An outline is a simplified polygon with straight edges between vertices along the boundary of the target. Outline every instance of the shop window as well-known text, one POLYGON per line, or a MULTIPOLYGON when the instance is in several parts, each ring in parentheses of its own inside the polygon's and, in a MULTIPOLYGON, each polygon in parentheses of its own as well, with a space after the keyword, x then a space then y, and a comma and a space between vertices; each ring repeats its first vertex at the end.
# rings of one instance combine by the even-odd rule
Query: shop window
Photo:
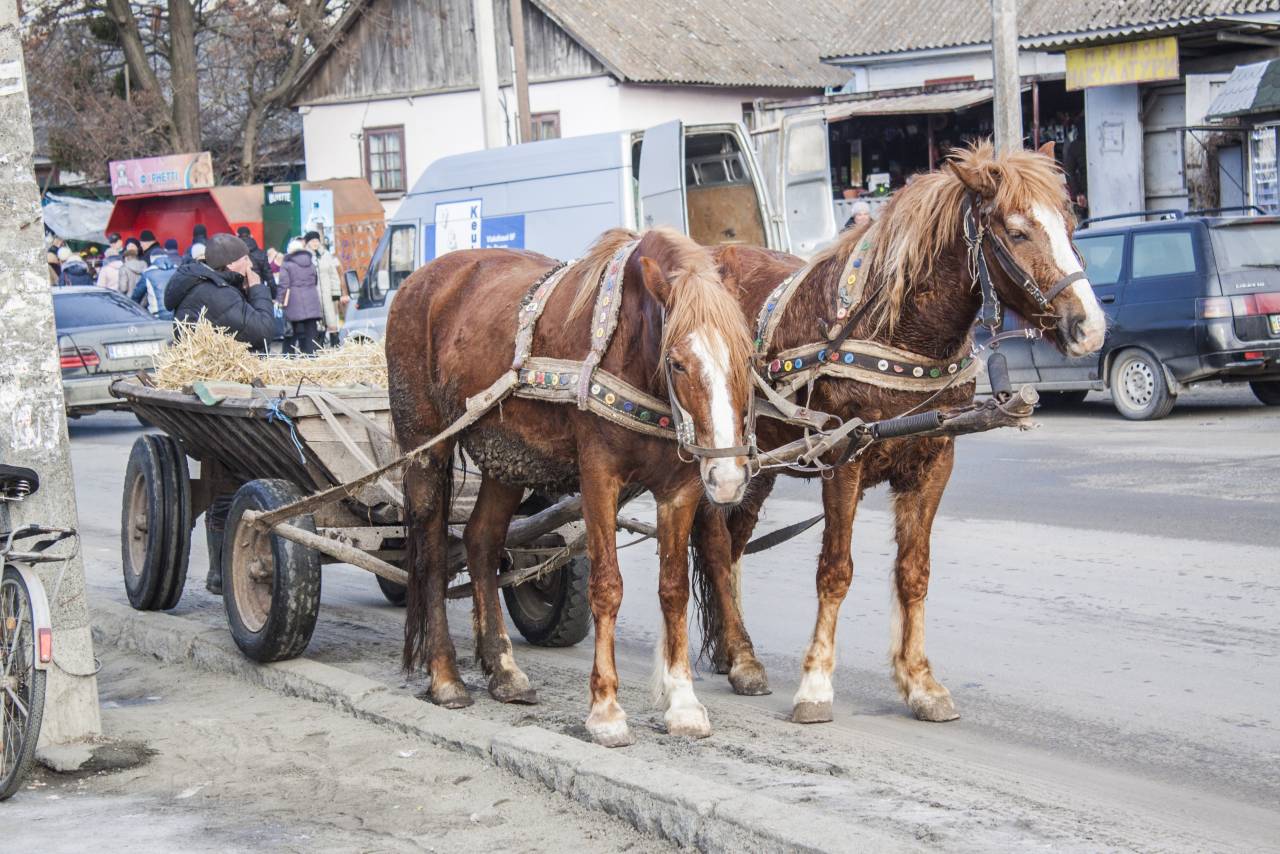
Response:
POLYGON ((404 126, 365 128, 364 133, 365 175, 373 190, 378 193, 402 193, 406 192, 404 152, 404 126))
POLYGON ((555 139, 560 138, 560 115, 558 111, 530 113, 532 141, 555 139))

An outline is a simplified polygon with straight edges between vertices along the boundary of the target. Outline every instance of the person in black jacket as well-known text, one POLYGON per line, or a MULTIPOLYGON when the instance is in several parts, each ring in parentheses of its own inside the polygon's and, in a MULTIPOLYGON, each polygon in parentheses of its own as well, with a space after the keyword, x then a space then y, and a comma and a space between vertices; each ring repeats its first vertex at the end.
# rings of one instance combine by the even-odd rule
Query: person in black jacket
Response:
POLYGON ((249 257, 252 265, 259 278, 269 286, 274 300, 277 296, 277 284, 271 270, 266 251, 258 246, 249 227, 242 226, 237 229, 237 235, 245 244, 249 251, 249 257))
POLYGON ((175 321, 194 322, 203 314, 215 327, 224 327, 236 339, 250 344, 254 352, 266 352, 268 343, 275 335, 275 323, 271 293, 267 285, 260 280, 253 268, 244 242, 232 234, 214 234, 206 245, 204 262, 194 261, 180 266, 169 281, 164 294, 165 307, 173 313, 175 321))

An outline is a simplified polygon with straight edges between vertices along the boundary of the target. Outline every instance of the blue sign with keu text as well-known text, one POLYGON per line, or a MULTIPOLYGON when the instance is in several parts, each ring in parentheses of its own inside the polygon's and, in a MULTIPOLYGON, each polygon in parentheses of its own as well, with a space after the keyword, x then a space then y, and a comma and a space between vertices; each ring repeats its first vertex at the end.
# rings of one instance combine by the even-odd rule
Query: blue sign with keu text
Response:
MULTIPOLYGON (((482 217, 480 224, 479 248, 505 248, 520 249, 525 247, 525 216, 520 214, 506 216, 482 217)), ((424 262, 436 258, 436 225, 427 223, 424 230, 423 251, 424 262)))

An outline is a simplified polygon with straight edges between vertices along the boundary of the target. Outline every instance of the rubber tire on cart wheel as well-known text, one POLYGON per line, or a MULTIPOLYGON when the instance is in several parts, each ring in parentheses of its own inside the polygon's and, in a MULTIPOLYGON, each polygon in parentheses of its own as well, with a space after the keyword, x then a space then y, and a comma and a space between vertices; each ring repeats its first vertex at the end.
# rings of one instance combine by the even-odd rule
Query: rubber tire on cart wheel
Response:
MULTIPOLYGON (((31 676, 25 698, 28 709, 28 718, 23 737, 23 746, 16 756, 10 755, 5 757, 6 774, 0 776, 0 802, 7 800, 21 788, 33 764, 42 723, 46 690, 46 671, 30 667, 30 662, 19 660, 17 664, 31 676)), ((4 595, 5 588, 12 585, 25 604, 28 637, 33 629, 32 624, 31 594, 24 579, 13 567, 5 566, 0 577, 0 595, 4 595)), ((0 739, 4 738, 4 714, 0 713, 0 739)), ((33 639, 26 655, 35 655, 35 643, 33 639)), ((18 655, 20 650, 14 648, 13 655, 18 655)), ((0 700, 0 706, 5 702, 6 698, 0 700)))
POLYGON ((388 580, 380 576, 375 576, 379 587, 387 601, 394 606, 405 606, 407 599, 407 588, 403 585, 388 580))
MULTIPOLYGON (((315 627, 319 609, 321 588, 321 565, 318 552, 266 531, 261 531, 241 521, 246 510, 268 512, 305 497, 293 483, 275 478, 249 481, 236 492, 227 519, 222 552, 223 599, 233 640, 247 657, 260 663, 295 658, 306 649, 315 627)), ((288 523, 314 534, 314 519, 309 513, 290 518, 288 523)))
POLYGON ((1255 381, 1250 383, 1250 387, 1257 399, 1266 406, 1280 406, 1280 381, 1264 382, 1266 381, 1255 381))
POLYGON ((143 437, 154 445, 159 457, 166 512, 164 531, 164 570, 158 586, 155 607, 161 610, 170 610, 178 605, 185 587, 191 544, 191 495, 185 452, 177 441, 167 434, 151 434, 143 437))
POLYGON ((1169 388, 1163 366, 1145 351, 1133 349, 1122 352, 1114 361, 1111 374, 1111 389, 1115 408, 1124 417, 1131 420, 1157 420, 1169 414, 1176 401, 1176 394, 1169 388))
POLYGON ((165 574, 164 566, 168 558, 165 541, 166 511, 162 451, 145 435, 135 440, 127 463, 121 512, 121 539, 123 575, 128 598, 133 608, 144 611, 157 609, 161 584, 165 574))
POLYGON ((569 561, 565 566, 537 581, 502 588, 508 612, 521 635, 531 644, 546 647, 571 647, 586 637, 590 630, 592 619, 588 588, 590 561, 584 556, 578 556, 569 561))
POLYGON ((1070 391, 1050 391, 1040 392, 1040 406, 1045 409, 1060 409, 1075 406, 1083 403, 1088 394, 1088 390, 1074 390, 1070 391))

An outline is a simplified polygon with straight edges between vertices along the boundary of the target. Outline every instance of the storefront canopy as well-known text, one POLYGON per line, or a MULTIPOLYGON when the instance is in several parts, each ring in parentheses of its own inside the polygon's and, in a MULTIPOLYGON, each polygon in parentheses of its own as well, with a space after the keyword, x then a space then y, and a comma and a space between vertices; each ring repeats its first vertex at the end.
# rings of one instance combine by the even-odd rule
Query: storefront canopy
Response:
POLYGON ((1272 60, 1236 67, 1210 106, 1206 118, 1210 120, 1266 113, 1280 113, 1280 60, 1272 60))
POLYGON ((988 102, 993 98, 993 91, 989 88, 880 97, 828 104, 823 109, 828 121, 838 121, 857 116, 912 115, 954 112, 988 102))

